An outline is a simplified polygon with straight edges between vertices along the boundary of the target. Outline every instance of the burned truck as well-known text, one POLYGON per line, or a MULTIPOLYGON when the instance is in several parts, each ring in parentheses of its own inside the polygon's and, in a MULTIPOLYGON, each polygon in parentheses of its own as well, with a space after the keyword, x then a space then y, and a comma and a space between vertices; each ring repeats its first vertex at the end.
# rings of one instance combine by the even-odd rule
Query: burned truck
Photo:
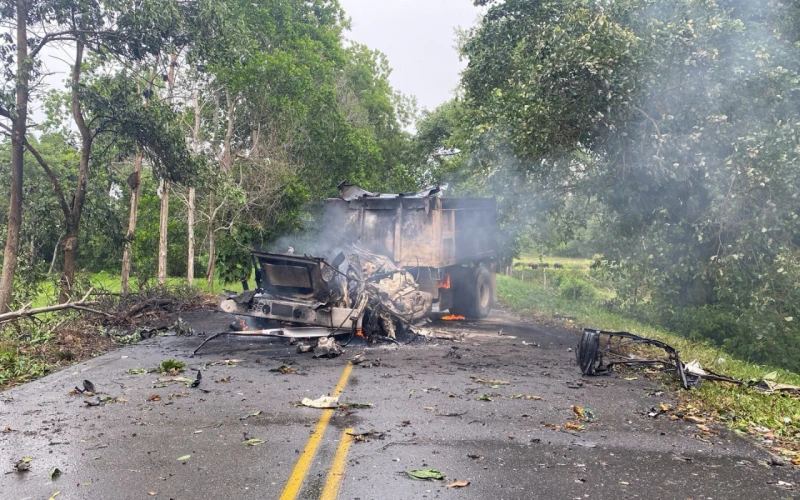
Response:
POLYGON ((411 325, 429 314, 436 303, 440 312, 448 311, 455 317, 478 319, 487 316, 495 300, 495 271, 499 237, 495 199, 441 197, 438 186, 414 193, 392 194, 372 193, 343 182, 339 187, 339 198, 325 200, 323 215, 323 249, 316 256, 276 253, 252 252, 257 286, 256 290, 220 297, 219 310, 251 318, 250 323, 260 323, 267 335, 295 337, 316 337, 355 333, 366 336, 383 335, 394 339, 397 327, 411 325))

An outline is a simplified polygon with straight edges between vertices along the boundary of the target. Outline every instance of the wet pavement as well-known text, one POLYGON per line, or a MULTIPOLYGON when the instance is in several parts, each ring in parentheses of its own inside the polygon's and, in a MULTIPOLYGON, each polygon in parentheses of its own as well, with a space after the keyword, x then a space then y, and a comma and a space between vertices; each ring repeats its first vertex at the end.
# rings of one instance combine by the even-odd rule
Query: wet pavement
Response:
MULTIPOLYGON (((310 354, 296 354, 295 348, 272 340, 231 337, 213 341, 195 358, 189 355, 204 337, 159 337, 121 349, 0 394, 0 499, 47 499, 59 490, 58 499, 320 498, 326 486, 340 478, 339 499, 473 498, 478 499, 586 498, 791 498, 799 493, 785 488, 800 484, 800 474, 793 468, 766 465, 772 457, 763 450, 723 428, 700 438, 695 423, 647 417, 649 408, 674 399, 659 382, 640 375, 635 381, 616 376, 581 379, 572 350, 580 336, 572 331, 527 324, 499 312, 486 321, 437 324, 436 330, 466 334, 462 342, 438 340, 407 345, 347 346, 345 355, 334 359, 313 359, 310 354), (186 362, 188 379, 199 369, 204 377, 196 390, 179 381, 164 381, 159 373, 136 374, 170 358, 186 362), (372 403, 372 408, 322 410, 293 405, 294 401, 329 394, 343 380, 342 403, 372 403), (69 391, 90 379, 106 404, 90 407, 69 391), (580 432, 563 428, 566 423, 575 421, 572 405, 591 407, 597 418, 580 432), (435 469, 448 476, 445 481, 413 481, 401 473, 406 469, 435 469), (356 441, 336 457, 346 430, 384 432, 382 437, 356 441), (377 362, 356 366, 347 374, 348 359, 360 353, 377 362), (23 457, 32 457, 29 472, 15 472, 14 464, 23 457), (345 473, 332 479, 328 472, 338 462, 345 473), (296 375, 268 371, 289 364, 296 375), (306 451, 314 436, 320 441, 315 455, 306 451), (446 488, 455 480, 469 482, 467 488, 446 488), (244 437, 264 440, 263 444, 245 446, 244 437), (318 425, 326 411, 332 415, 328 427, 318 425), (492 386, 473 377, 509 382, 492 386), (50 479, 54 467, 62 474, 50 479), (296 474, 306 464, 307 474, 296 474)), ((207 310, 184 316, 198 332, 226 329, 232 318, 207 310)))

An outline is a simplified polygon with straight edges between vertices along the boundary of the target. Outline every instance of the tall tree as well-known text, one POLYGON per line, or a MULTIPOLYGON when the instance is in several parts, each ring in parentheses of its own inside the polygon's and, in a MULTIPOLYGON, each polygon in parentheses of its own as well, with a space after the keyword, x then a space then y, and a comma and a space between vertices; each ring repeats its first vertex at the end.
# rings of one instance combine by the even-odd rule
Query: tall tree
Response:
MULTIPOLYGON (((19 252, 20 232, 22 221, 22 207, 24 144, 26 139, 29 87, 34 68, 28 52, 28 26, 29 6, 25 0, 5 1, 0 6, 4 20, 13 17, 16 21, 15 31, 16 39, 16 71, 12 71, 8 62, 4 69, 4 77, 16 83, 9 94, 4 87, 3 100, 0 104, 0 116, 11 122, 11 127, 3 123, 3 128, 11 137, 12 148, 11 159, 11 188, 6 243, 3 258, 2 274, 0 276, 0 313, 7 311, 11 299, 19 252)), ((6 62, 15 59, 8 53, 12 50, 13 44, 9 34, 0 50, 0 54, 5 56, 6 62)), ((34 48, 34 52, 39 52, 41 45, 34 48)))

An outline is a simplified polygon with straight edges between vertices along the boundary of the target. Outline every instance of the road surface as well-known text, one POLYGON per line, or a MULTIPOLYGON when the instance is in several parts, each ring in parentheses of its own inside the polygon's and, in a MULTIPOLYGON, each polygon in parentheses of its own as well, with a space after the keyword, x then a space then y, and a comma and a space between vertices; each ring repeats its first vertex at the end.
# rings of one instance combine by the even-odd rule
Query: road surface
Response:
MULTIPOLYGON (((58 499, 304 499, 333 498, 352 499, 709 498, 792 498, 800 478, 795 468, 771 465, 768 452, 722 428, 701 435, 695 423, 647 417, 648 410, 660 403, 674 404, 674 397, 656 380, 618 376, 582 379, 574 361, 575 331, 527 324, 499 311, 481 323, 451 322, 435 328, 465 335, 463 342, 437 340, 406 345, 348 346, 344 355, 334 359, 313 359, 310 354, 297 354, 294 347, 264 339, 230 338, 214 340, 196 358, 189 355, 204 337, 157 337, 110 353, 0 394, 0 498, 4 499, 58 499), (170 358, 187 362, 186 378, 201 370, 203 380, 197 389, 165 380, 157 373, 136 374, 170 358), (305 397, 313 399, 340 391, 340 403, 372 403, 373 407, 324 410, 295 405, 305 397), (85 379, 92 381, 105 404, 87 407, 82 396, 68 394, 85 379), (592 408, 597 419, 578 431, 564 428, 575 422, 574 405, 592 408), (402 472, 414 469, 436 469, 447 477, 442 481, 413 481, 402 472), (347 360, 361 352, 378 366, 351 366, 347 360), (17 472, 13 465, 23 457, 32 457, 29 472, 17 472), (296 374, 269 371, 288 365, 296 374), (247 447, 244 438, 264 441, 247 447), (348 435, 375 432, 359 440, 348 435), (469 486, 448 489, 456 481, 469 486)), ((210 311, 199 311, 184 317, 199 331, 211 332, 226 328, 232 318, 210 311)))

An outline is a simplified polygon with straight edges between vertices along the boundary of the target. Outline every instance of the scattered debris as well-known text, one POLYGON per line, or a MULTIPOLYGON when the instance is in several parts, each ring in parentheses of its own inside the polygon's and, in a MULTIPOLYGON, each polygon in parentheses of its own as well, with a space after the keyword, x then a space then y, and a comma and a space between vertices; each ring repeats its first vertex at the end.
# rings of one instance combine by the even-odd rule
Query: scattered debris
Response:
POLYGON ((197 370, 196 374, 196 378, 187 385, 191 388, 196 388, 200 385, 202 378, 202 374, 200 370, 197 370))
POLYGON ((158 394, 153 394, 146 399, 147 402, 154 402, 161 401, 161 396, 158 394))
POLYGON ((52 480, 56 479, 58 477, 62 474, 62 471, 58 468, 53 468, 49 474, 49 478, 52 480))
POLYGON ((570 444, 574 446, 579 446, 589 448, 593 448, 597 447, 597 443, 589 441, 584 441, 580 440, 582 441, 574 441, 570 444))
POLYGON ((412 479, 417 480, 423 481, 428 480, 444 480, 446 476, 437 470, 433 469, 418 469, 414 470, 408 470, 404 471, 407 476, 412 479))
POLYGON ((265 441, 261 439, 255 438, 249 438, 244 441, 243 444, 247 446, 256 446, 265 443, 265 441))
POLYGON ((477 400, 480 401, 485 401, 490 402, 494 400, 489 396, 490 395, 484 394, 475 399, 477 400))
POLYGON ((141 375, 145 374, 150 373, 150 370, 143 368, 132 368, 127 371, 127 373, 135 375, 141 375))
POLYGON ((177 461, 181 461, 184 462, 188 460, 191 456, 190 454, 186 454, 188 455, 184 455, 178 458, 177 461))
POLYGON ((22 458, 15 464, 15 468, 17 472, 26 472, 30 470, 30 464, 34 457, 27 456, 22 458))
POLYGON ((333 409, 339 407, 338 400, 338 396, 334 397, 328 396, 322 396, 314 401, 309 398, 305 398, 301 401, 301 405, 314 408, 323 409, 333 409))
POLYGON ((314 348, 312 345, 303 343, 298 343, 297 346, 296 350, 298 354, 312 352, 314 348))
POLYGON ((313 350, 315 359, 323 357, 331 358, 339 356, 343 351, 340 345, 335 340, 333 337, 323 337, 318 340, 317 346, 313 350))
POLYGON ((91 399, 84 400, 85 405, 88 407, 101 406, 102 402, 99 396, 98 396, 91 399))
POLYGON ((511 398, 514 399, 534 400, 539 401, 543 401, 544 399, 543 397, 535 395, 528 395, 518 394, 516 395, 512 395, 511 398))
POLYGON ((584 426, 581 425, 573 422, 567 422, 564 426, 565 429, 570 430, 580 431, 584 430, 584 426))
POLYGON ((347 435, 352 436, 355 441, 360 442, 365 442, 367 438, 379 439, 383 439, 387 433, 374 430, 371 430, 366 432, 360 433, 347 433, 347 435))
POLYGON ((284 374, 296 374, 297 372, 295 369, 287 365, 281 365, 280 367, 271 369, 268 371, 284 374))
POLYGON ((579 421, 588 422, 594 422, 596 417, 594 412, 592 409, 579 406, 572 406, 572 409, 579 421))
POLYGON ((246 420, 251 417, 258 416, 262 414, 262 411, 258 411, 239 417, 239 420, 246 420))
MULTIPOLYGON (((759 381, 746 381, 725 376, 703 368, 696 359, 686 364, 680 359, 678 351, 670 345, 658 340, 648 338, 625 332, 615 332, 584 328, 580 342, 576 350, 576 357, 582 373, 586 376, 609 374, 615 365, 632 366, 652 366, 659 365, 675 371, 684 389, 699 386, 702 380, 710 380, 750 386, 768 393, 781 392, 800 396, 800 387, 774 383, 771 379, 778 374, 769 374, 759 381), (666 358, 651 358, 634 355, 635 348, 640 346, 650 346, 662 349, 666 354, 666 358)), ((625 380, 635 380, 639 377, 626 377, 625 380)))
POLYGON ((470 485, 470 481, 455 481, 451 483, 446 485, 447 488, 461 488, 466 487, 470 485))

